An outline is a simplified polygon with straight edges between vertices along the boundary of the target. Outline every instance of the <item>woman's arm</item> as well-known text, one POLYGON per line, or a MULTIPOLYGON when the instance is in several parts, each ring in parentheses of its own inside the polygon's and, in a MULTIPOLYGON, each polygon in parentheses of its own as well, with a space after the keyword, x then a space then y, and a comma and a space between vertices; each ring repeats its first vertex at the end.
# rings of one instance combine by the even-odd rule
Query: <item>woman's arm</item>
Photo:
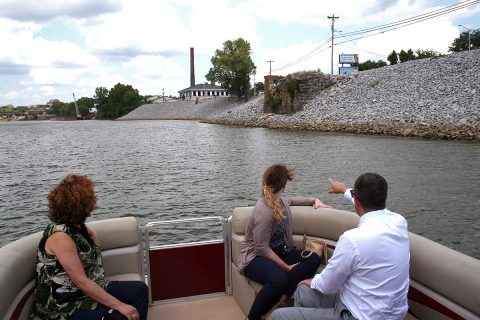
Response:
POLYGON ((55 256, 61 264, 66 272, 70 277, 75 285, 86 295, 109 308, 117 310, 129 320, 134 320, 139 318, 138 312, 133 306, 123 303, 108 293, 93 281, 87 277, 84 270, 77 252, 77 248, 75 243, 72 238, 63 232, 56 232, 49 237, 45 245, 45 248, 48 253, 55 256))
POLYGON ((290 206, 308 206, 313 205, 315 209, 320 208, 329 208, 331 207, 327 205, 317 198, 311 197, 313 198, 289 198, 289 202, 290 206))
POLYGON ((286 272, 288 272, 294 268, 298 263, 298 262, 292 265, 289 265, 284 262, 275 252, 271 251, 266 257, 270 259, 276 263, 286 272))

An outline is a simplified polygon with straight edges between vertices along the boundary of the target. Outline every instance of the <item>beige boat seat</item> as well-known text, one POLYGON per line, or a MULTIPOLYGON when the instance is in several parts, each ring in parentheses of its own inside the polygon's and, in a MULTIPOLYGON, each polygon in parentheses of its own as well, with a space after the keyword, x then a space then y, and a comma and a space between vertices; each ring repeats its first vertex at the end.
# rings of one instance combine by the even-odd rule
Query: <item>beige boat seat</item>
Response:
MULTIPOLYGON (((320 239, 328 245, 334 246, 338 238, 344 231, 352 228, 358 226, 358 216, 351 212, 332 209, 315 209, 312 207, 291 207, 293 222, 293 235, 294 245, 299 249, 304 249, 304 235, 320 239)), ((232 259, 231 263, 233 296, 245 314, 247 315, 256 296, 263 286, 247 278, 238 272, 237 265, 248 219, 253 211, 253 207, 239 207, 234 209, 232 217, 232 259)), ((331 256, 333 250, 329 247, 327 259, 331 256)), ((320 265, 319 271, 325 267, 320 265)), ((285 296, 284 296, 277 306, 281 303, 285 296)))
MULTIPOLYGON (((42 233, 38 232, 29 236, 20 239, 0 248, 0 295, 0 319, 12 319, 27 320, 32 311, 33 295, 36 275, 37 249, 42 233)), ((144 280, 142 236, 138 223, 134 217, 124 217, 88 223, 98 233, 102 247, 102 255, 106 277, 111 280, 144 280)))

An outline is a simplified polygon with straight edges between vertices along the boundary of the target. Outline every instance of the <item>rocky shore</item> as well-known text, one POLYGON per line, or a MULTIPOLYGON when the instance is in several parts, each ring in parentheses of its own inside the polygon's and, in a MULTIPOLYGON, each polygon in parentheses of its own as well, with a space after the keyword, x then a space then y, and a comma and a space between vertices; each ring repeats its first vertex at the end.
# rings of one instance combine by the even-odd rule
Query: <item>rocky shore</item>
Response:
POLYGON ((124 116, 121 120, 146 119, 194 119, 209 123, 276 128, 371 134, 377 134, 448 139, 480 140, 480 50, 457 53, 438 58, 417 60, 362 72, 352 75, 336 77, 334 86, 320 92, 297 113, 289 115, 263 114, 263 97, 254 98, 245 104, 221 98, 200 101, 196 105, 194 101, 181 101, 152 105, 145 105, 124 116))

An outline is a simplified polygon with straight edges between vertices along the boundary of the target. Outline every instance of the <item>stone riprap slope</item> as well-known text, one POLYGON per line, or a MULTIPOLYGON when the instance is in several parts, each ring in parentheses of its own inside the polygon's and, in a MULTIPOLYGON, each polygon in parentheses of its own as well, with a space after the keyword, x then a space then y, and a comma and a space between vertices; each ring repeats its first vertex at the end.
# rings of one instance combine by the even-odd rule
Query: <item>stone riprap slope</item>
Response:
POLYGON ((336 77, 335 85, 323 91, 305 105, 303 110, 291 115, 264 114, 263 109, 263 97, 252 98, 248 103, 240 103, 234 98, 221 98, 200 101, 197 105, 194 101, 178 101, 146 105, 138 108, 122 118, 122 120, 151 119, 192 119, 210 123, 248 126, 356 133, 413 136, 432 138, 480 140, 480 49, 468 52, 456 53, 439 58, 418 60, 361 72, 354 75, 336 77))
POLYGON ((415 136, 433 138, 480 140, 480 50, 453 54, 440 58, 418 60, 361 72, 355 75, 337 77, 335 85, 319 93, 318 96, 305 105, 303 110, 293 115, 262 115, 262 100, 251 101, 248 106, 240 106, 228 112, 211 117, 205 121, 212 123, 234 124, 238 125, 357 133, 415 136))
POLYGON ((197 104, 194 100, 177 100, 152 104, 147 104, 139 107, 128 114, 118 119, 119 120, 202 120, 208 117, 211 117, 233 109, 241 104, 236 98, 232 98, 219 97, 214 99, 209 99, 199 100, 197 104))

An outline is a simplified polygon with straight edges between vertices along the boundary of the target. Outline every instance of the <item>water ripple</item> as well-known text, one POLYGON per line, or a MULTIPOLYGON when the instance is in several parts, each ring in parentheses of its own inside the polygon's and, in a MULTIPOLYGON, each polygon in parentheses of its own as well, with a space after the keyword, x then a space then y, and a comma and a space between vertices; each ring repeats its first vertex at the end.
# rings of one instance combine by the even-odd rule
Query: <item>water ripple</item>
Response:
MULTIPOLYGON (((48 211, 46 197, 50 189, 67 174, 76 173, 87 174, 95 179, 99 206, 92 216, 92 220, 115 217, 134 216, 143 224, 158 220, 219 215, 227 217, 234 207, 254 205, 260 193, 261 176, 266 167, 273 163, 285 163, 295 169, 295 179, 287 185, 286 194, 292 196, 314 196, 339 209, 353 210, 340 196, 328 195, 327 177, 337 178, 352 186, 355 177, 362 172, 373 171, 384 175, 389 182, 388 208, 404 215, 408 220, 410 230, 480 259, 480 202, 478 196, 480 180, 480 144, 473 142, 433 141, 428 140, 354 135, 230 127, 204 124, 188 121, 71 121, 67 122, 30 122, 0 123, 0 140, 2 144, 0 155, 0 246, 34 231, 42 230, 47 222, 48 211)), ((171 236, 174 241, 211 237, 213 232, 208 225, 188 230, 165 230, 157 237, 164 239, 171 236)))

